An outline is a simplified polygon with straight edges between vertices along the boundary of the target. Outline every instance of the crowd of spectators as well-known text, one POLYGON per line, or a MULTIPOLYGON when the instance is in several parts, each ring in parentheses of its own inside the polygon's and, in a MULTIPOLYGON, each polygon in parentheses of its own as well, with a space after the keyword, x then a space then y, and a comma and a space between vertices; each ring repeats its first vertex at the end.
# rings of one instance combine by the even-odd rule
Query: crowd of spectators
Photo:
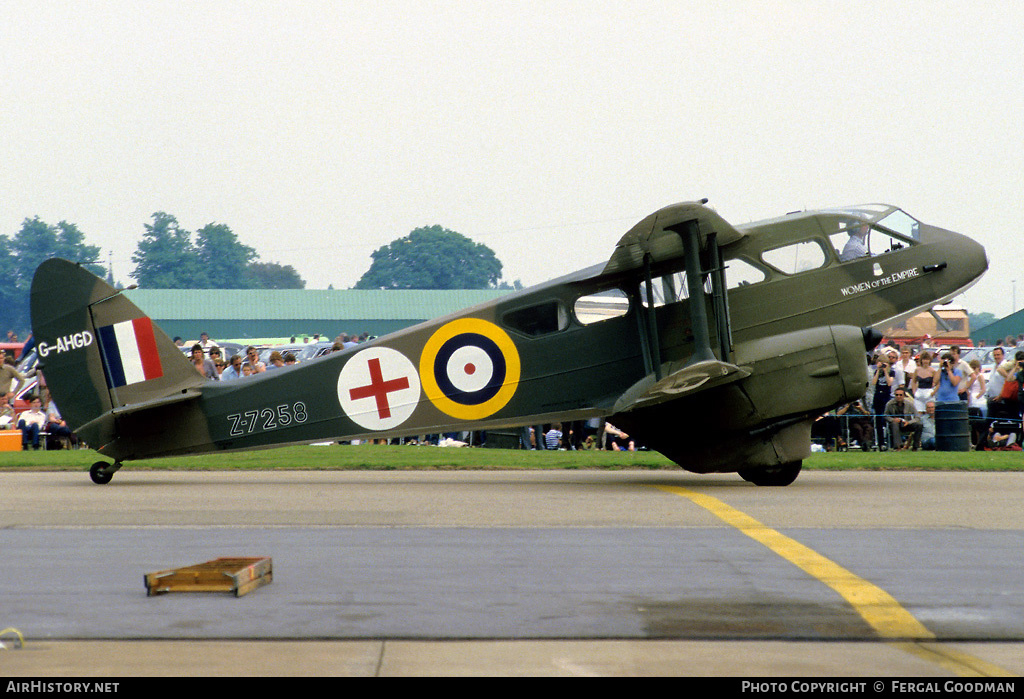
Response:
MULTIPOLYGON (((1007 338, 1007 347, 997 346, 990 351, 994 366, 986 373, 978 359, 963 361, 958 345, 941 350, 889 344, 878 349, 869 359, 865 397, 818 417, 811 434, 825 449, 929 450, 937 448, 936 406, 961 403, 967 408, 971 449, 1021 449, 1022 435, 1021 413, 1024 400, 1024 350, 1017 350, 1012 338, 1007 338)), ((23 449, 40 448, 41 439, 57 439, 61 445, 73 445, 76 441, 41 382, 27 409, 16 415, 13 399, 31 377, 19 371, 13 358, 6 354, 0 368, 0 389, 6 397, 0 406, 0 428, 21 428, 23 449)), ((600 419, 522 428, 519 445, 529 449, 603 449, 632 451, 645 448, 623 431, 600 419)), ((265 361, 261 360, 259 348, 250 345, 226 358, 220 345, 204 332, 189 350, 195 370, 210 380, 237 380, 257 374, 284 369, 300 363, 292 351, 271 350, 265 361)), ((371 338, 365 333, 361 336, 341 334, 332 342, 330 353, 353 347, 371 338)), ((453 443, 461 435, 445 435, 453 443)))
POLYGON ((593 418, 588 420, 575 421, 563 424, 555 423, 522 428, 520 439, 520 447, 528 449, 567 450, 590 450, 594 449, 616 451, 637 451, 646 449, 627 433, 610 423, 599 418, 593 418), (538 429, 541 434, 541 442, 538 446, 536 436, 538 429))
POLYGON ((892 343, 877 350, 869 359, 867 390, 864 398, 821 416, 815 423, 812 434, 827 449, 936 450, 937 439, 936 408, 943 414, 957 415, 966 412, 970 446, 974 450, 1003 449, 1019 450, 1021 446, 1024 373, 1024 351, 1017 350, 1012 338, 1007 338, 1007 347, 999 345, 990 350, 994 365, 986 374, 979 360, 964 361, 959 345, 946 349, 901 347, 892 343))
MULTIPOLYGON (((13 356, 5 352, 0 363, 0 391, 3 397, 0 403, 0 430, 20 430, 22 450, 38 450, 49 444, 56 446, 78 446, 77 436, 73 434, 60 414, 55 403, 50 399, 44 383, 38 379, 34 392, 29 396, 27 409, 16 410, 15 399, 37 374, 35 367, 24 372, 19 369, 13 356)), ((17 335, 10 330, 6 335, 9 343, 19 343, 17 335)), ((31 349, 31 338, 22 347, 23 355, 31 349)))
MULTIPOLYGON (((240 353, 226 357, 219 344, 210 338, 208 333, 202 332, 201 338, 190 347, 190 357, 197 371, 209 380, 233 380, 293 366, 300 363, 294 352, 288 351, 271 350, 265 362, 260 357, 261 353, 259 347, 249 345, 240 353)), ((372 338, 365 332, 361 335, 340 334, 334 340, 329 353, 340 351, 360 344, 372 338)), ((184 342, 177 336, 174 341, 179 347, 184 347, 184 342)), ((312 342, 320 342, 320 335, 313 335, 312 342)), ((294 336, 291 344, 295 344, 294 336)))

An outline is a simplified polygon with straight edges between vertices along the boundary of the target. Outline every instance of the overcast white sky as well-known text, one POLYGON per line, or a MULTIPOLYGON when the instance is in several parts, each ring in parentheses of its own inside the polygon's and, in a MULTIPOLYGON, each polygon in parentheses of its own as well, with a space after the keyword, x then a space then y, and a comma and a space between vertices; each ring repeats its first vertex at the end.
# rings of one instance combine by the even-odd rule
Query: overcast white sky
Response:
POLYGON ((116 279, 129 284, 130 258, 153 211, 167 211, 192 232, 210 222, 225 223, 264 260, 294 265, 311 288, 350 288, 370 265, 370 252, 419 226, 439 224, 491 246, 504 264, 505 278, 531 284, 606 260, 620 235, 646 214, 669 203, 706 197, 722 216, 736 224, 802 209, 881 201, 898 205, 923 221, 968 234, 986 245, 992 267, 982 282, 957 300, 974 312, 1009 313, 1016 279, 1018 306, 1024 306, 1021 223, 1024 219, 1024 3, 897 0, 890 2, 646 2, 346 1, 218 2, 5 0, 0 9, 0 232, 13 237, 26 217, 74 223, 112 259, 116 279))

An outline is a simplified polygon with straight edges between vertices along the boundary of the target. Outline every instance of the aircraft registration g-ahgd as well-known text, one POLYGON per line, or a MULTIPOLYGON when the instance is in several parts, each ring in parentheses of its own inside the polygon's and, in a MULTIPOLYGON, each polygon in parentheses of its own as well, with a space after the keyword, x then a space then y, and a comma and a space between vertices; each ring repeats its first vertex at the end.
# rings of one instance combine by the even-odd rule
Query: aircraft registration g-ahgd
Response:
POLYGON ((866 354, 881 338, 874 328, 925 310, 958 294, 979 279, 988 266, 984 249, 968 237, 919 222, 894 206, 876 205, 804 212, 733 227, 702 201, 670 205, 644 218, 621 238, 607 262, 298 366, 235 381, 207 381, 158 327, 121 293, 74 262, 50 258, 37 269, 31 289, 32 324, 47 385, 69 426, 109 461, 96 462, 89 473, 96 483, 106 483, 126 461, 170 455, 258 448, 331 439, 376 438, 502 428, 602 417, 694 473, 733 472, 758 485, 789 485, 810 452, 811 423, 824 412, 865 395, 866 354))

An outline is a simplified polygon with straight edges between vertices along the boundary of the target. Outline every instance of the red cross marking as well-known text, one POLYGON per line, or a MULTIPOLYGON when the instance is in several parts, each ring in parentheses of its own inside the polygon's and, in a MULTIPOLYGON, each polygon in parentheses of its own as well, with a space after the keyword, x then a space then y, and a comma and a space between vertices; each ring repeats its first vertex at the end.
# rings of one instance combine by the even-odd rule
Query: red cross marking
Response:
POLYGON ((350 396, 352 400, 371 397, 375 398, 379 419, 391 418, 391 412, 387 397, 387 393, 409 388, 410 386, 408 377, 403 377, 387 381, 383 380, 379 358, 370 358, 368 362, 370 377, 370 385, 350 389, 350 396))

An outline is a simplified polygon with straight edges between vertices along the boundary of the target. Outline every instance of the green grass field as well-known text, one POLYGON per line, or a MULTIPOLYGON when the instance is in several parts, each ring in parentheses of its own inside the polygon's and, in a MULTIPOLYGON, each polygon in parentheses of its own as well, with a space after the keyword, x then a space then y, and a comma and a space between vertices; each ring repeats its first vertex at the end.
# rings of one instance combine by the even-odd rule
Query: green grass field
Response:
MULTIPOLYGON (((470 448, 442 448, 423 446, 332 445, 328 446, 298 446, 248 452, 207 454, 130 462, 125 468, 169 470, 413 470, 596 469, 612 470, 633 469, 655 470, 679 468, 673 463, 656 452, 530 451, 470 448)), ((829 470, 952 470, 975 471, 1024 471, 1024 452, 868 452, 852 451, 836 453, 816 453, 804 462, 804 469, 829 470)), ((12 452, 0 453, 0 471, 85 471, 101 457, 92 450, 12 452)))

